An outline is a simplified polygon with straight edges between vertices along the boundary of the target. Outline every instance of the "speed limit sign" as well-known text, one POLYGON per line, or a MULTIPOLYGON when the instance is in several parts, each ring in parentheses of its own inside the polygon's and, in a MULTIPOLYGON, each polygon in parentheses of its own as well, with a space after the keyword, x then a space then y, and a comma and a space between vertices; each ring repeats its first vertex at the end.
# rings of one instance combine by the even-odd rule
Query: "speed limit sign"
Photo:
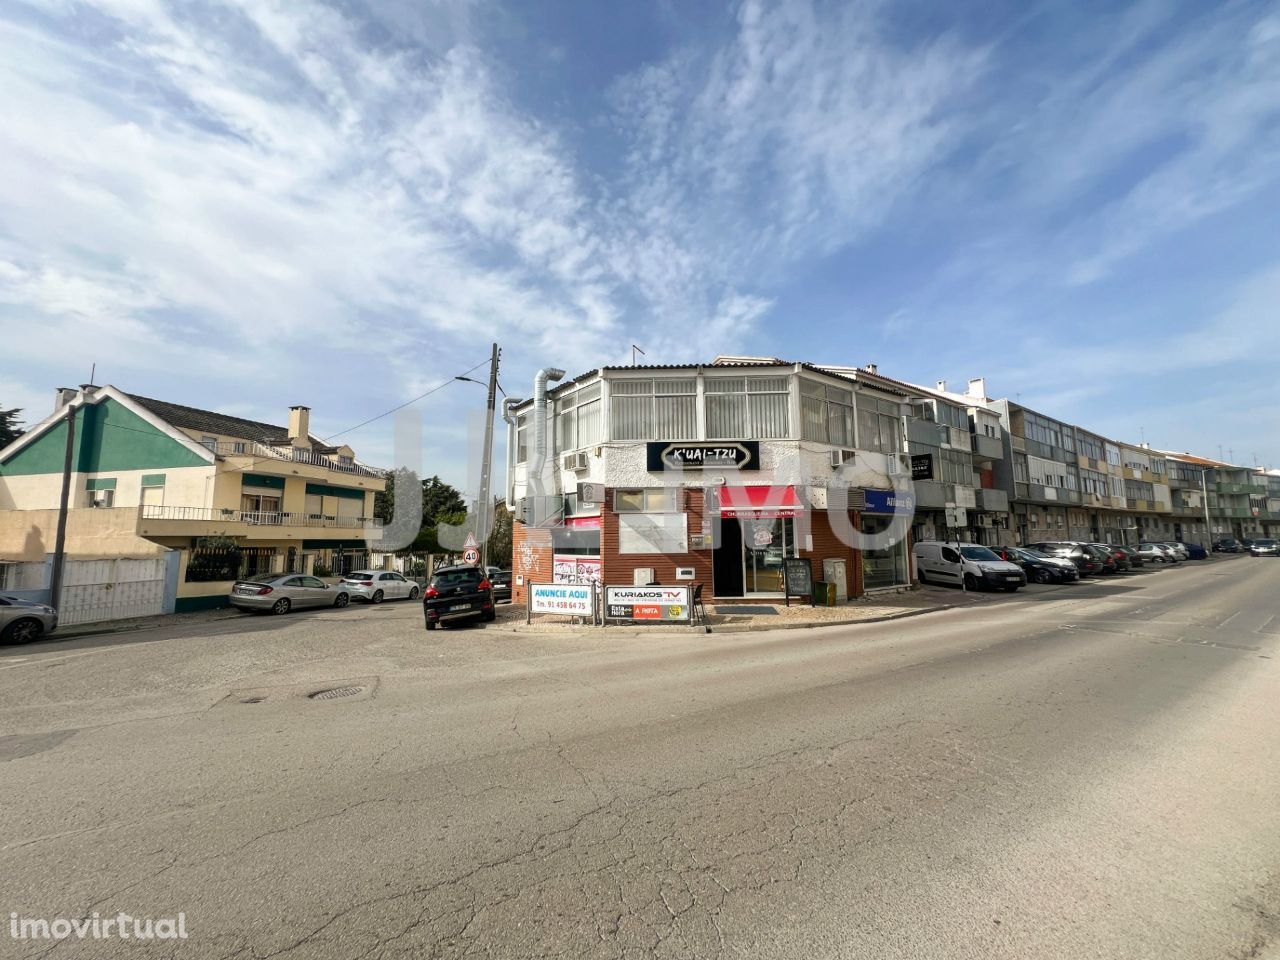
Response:
POLYGON ((480 557, 479 550, 475 547, 469 547, 464 549, 462 557, 464 563, 470 565, 475 565, 479 563, 480 557))

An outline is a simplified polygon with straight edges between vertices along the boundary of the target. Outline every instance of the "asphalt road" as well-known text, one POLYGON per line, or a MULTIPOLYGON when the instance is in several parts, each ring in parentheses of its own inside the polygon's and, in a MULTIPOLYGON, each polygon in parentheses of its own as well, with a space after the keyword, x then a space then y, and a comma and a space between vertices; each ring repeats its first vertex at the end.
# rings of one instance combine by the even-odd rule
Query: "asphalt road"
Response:
POLYGON ((0 917, 185 917, 186 940, 22 941, 0 928, 0 957, 374 957, 1101 958, 1275 958, 1280 935, 1280 561, 1240 557, 1014 597, 898 622, 791 632, 612 640, 463 629, 424 633, 411 605, 252 619, 0 651, 0 917), (353 696, 317 701, 306 694, 332 687, 361 687, 353 696))

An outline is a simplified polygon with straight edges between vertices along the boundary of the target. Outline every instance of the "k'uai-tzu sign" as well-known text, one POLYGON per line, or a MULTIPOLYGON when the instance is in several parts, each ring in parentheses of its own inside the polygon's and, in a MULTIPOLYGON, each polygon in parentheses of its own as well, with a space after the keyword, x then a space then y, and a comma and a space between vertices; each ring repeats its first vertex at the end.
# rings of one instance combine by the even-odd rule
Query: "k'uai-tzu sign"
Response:
POLYGON ((758 470, 760 461, 759 442, 754 440, 736 441, 688 442, 655 441, 647 443, 647 468, 649 472, 660 472, 676 469, 723 469, 758 470))

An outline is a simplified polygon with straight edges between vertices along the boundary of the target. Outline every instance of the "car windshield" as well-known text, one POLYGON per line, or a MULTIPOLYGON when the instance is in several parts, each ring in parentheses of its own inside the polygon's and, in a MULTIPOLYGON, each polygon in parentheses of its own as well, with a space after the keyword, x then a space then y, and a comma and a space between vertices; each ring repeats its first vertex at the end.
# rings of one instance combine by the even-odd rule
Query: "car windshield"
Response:
POLYGON ((988 548, 980 546, 961 547, 961 553, 964 558, 977 561, 997 561, 1001 559, 1000 557, 988 548))
POLYGON ((1258 539, 1254 541, 1254 546, 1262 546, 1271 547, 1276 545, 1277 541, 1274 539, 1258 539))
POLYGON ((268 573, 266 574, 261 574, 246 578, 244 578, 242 582, 268 583, 277 579, 284 575, 277 573, 268 573))
POLYGON ((1016 552, 1029 559, 1047 559, 1051 557, 1039 550, 1032 548, 1019 548, 1016 552))
POLYGON ((478 583, 481 575, 475 570, 454 570, 452 571, 440 571, 432 577, 432 586, 439 588, 443 587, 447 588, 468 585, 478 583))

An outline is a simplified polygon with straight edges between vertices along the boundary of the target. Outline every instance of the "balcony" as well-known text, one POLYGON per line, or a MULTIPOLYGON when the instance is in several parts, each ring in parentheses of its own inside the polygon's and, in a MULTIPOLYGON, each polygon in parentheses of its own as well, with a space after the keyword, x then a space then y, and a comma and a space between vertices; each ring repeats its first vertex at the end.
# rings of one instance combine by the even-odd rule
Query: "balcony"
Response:
POLYGON ((204 445, 219 457, 245 457, 257 460, 271 460, 306 464, 330 471, 352 475, 382 479, 387 474, 383 471, 355 463, 347 464, 305 448, 277 447, 255 442, 211 442, 204 445))
POLYGON ((988 459, 1003 459, 1003 444, 1000 439, 982 434, 972 434, 972 449, 974 454, 980 457, 988 459))
POLYGON ((1004 489, 980 488, 977 491, 977 508, 984 512, 1007 512, 1009 508, 1009 498, 1007 493, 1004 489))
POLYGON ((381 539, 383 522, 374 518, 326 516, 322 515, 271 511, 244 511, 214 508, 159 505, 143 505, 138 508, 137 531, 140 536, 149 537, 226 536, 253 539, 335 538, 339 539, 361 537, 368 539, 381 539))

